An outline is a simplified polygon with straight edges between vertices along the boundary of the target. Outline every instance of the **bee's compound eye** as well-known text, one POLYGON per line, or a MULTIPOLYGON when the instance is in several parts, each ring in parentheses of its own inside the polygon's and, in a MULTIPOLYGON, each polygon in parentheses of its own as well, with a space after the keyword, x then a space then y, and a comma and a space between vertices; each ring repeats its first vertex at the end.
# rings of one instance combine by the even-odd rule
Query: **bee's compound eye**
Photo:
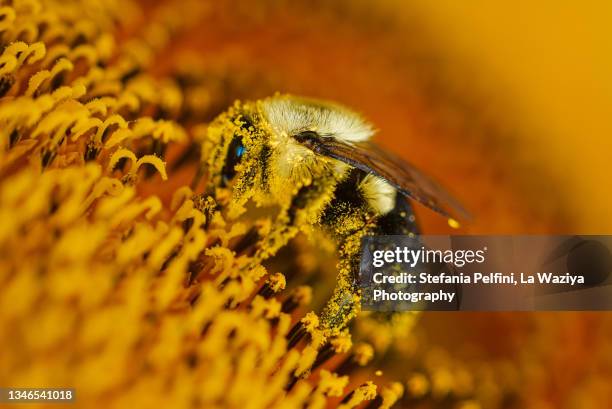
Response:
POLYGON ((242 138, 235 135, 229 145, 224 166, 222 170, 222 181, 223 187, 232 180, 236 173, 235 167, 240 161, 242 157, 246 151, 246 149, 242 143, 242 138))
POLYGON ((235 155, 239 158, 242 156, 245 151, 245 147, 241 144, 236 149, 235 155))

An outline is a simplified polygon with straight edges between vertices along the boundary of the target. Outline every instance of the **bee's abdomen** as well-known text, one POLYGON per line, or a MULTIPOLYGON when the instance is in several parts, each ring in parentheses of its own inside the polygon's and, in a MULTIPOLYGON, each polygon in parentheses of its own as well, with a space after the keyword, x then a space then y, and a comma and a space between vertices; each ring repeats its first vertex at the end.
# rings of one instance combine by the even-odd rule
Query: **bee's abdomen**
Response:
POLYGON ((376 228, 374 234, 379 235, 402 235, 419 234, 419 228, 412 207, 406 198, 401 195, 397 195, 395 201, 395 205, 392 210, 378 219, 376 228))

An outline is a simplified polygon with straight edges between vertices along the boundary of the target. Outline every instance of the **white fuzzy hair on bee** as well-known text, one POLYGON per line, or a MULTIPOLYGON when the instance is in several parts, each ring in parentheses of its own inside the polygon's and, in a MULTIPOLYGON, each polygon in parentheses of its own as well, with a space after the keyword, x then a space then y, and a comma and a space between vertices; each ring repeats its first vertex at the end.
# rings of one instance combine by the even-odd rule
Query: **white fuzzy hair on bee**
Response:
POLYGON ((264 113, 268 122, 277 134, 292 135, 305 131, 313 131, 322 137, 333 137, 346 142, 360 142, 368 140, 375 132, 372 126, 358 114, 338 104, 312 99, 290 96, 276 96, 265 100, 262 105, 264 113))
POLYGON ((397 192, 395 188, 382 179, 371 174, 368 174, 361 182, 358 187, 363 197, 371 208, 376 212, 382 215, 386 214, 394 208, 397 192))

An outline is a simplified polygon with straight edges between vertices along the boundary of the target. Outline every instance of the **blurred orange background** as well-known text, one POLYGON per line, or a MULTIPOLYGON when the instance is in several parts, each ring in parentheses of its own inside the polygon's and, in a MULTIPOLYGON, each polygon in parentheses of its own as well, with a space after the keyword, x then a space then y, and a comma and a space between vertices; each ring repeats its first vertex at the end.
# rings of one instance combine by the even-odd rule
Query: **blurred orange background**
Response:
POLYGON ((609 212, 612 207, 612 189, 609 181, 612 126, 610 111, 612 104, 612 48, 609 18, 612 13, 612 4, 608 2, 588 1, 578 4, 567 4, 551 1, 531 2, 523 1, 498 3, 441 1, 435 2, 417 1, 410 4, 430 28, 429 32, 461 66, 468 62, 477 75, 467 80, 491 96, 489 103, 493 106, 502 99, 512 101, 512 107, 507 114, 517 122, 511 126, 522 150, 534 150, 533 156, 541 159, 546 170, 562 190, 574 231, 593 233, 609 233, 611 228, 609 212))

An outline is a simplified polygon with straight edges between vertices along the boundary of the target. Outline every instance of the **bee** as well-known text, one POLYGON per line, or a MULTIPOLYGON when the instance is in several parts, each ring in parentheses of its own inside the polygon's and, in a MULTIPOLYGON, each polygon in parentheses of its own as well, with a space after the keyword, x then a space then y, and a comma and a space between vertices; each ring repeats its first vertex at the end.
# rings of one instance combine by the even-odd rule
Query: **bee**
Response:
MULTIPOLYGON (((216 197, 219 191, 229 190, 231 197, 227 204, 227 215, 234 220, 246 212, 246 204, 252 202, 259 206, 275 206, 277 211, 267 231, 248 234, 251 254, 256 261, 262 261, 272 256, 299 232, 319 228, 330 234, 337 245, 339 258, 337 284, 320 317, 321 329, 330 336, 344 329, 360 309, 360 293, 357 282, 362 238, 366 235, 416 235, 418 231, 411 200, 420 203, 449 218, 465 214, 464 210, 439 186, 408 163, 376 146, 370 140, 376 131, 362 116, 339 104, 289 95, 276 95, 265 99, 251 102, 238 102, 210 123, 203 146, 203 163, 207 173, 208 195, 216 197)), ((246 244, 237 246, 243 251, 246 244)))

